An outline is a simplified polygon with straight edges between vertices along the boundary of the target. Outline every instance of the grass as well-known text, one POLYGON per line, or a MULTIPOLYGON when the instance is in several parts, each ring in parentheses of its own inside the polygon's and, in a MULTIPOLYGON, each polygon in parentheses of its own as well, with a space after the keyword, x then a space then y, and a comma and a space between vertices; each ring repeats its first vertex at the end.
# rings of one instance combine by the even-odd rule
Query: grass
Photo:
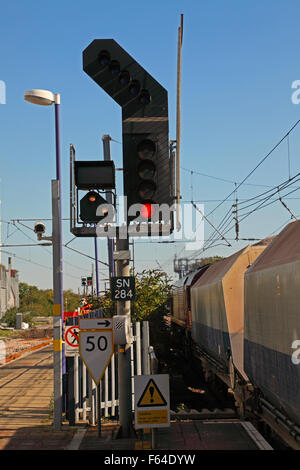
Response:
POLYGON ((48 415, 46 419, 45 417, 41 422, 44 424, 48 423, 49 421, 53 421, 54 407, 54 395, 53 392, 49 403, 48 411, 48 415))
POLYGON ((11 338, 15 337, 16 333, 15 331, 11 330, 0 330, 0 338, 11 338))

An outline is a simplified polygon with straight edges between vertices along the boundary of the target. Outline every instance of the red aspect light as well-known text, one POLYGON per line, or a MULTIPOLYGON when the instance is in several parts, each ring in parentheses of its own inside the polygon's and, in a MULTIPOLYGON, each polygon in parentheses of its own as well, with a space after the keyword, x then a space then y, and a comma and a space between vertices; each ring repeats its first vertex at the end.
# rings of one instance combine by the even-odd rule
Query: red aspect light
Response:
POLYGON ((153 204, 149 203, 146 203, 142 205, 141 209, 140 214, 143 218, 147 219, 151 218, 155 211, 153 204))

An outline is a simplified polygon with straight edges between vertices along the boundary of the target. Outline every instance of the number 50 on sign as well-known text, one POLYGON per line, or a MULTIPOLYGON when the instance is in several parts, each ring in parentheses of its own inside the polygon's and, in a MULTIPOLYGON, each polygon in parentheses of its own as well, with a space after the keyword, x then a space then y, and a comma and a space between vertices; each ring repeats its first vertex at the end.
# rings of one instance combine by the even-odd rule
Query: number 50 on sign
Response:
POLYGON ((113 354, 113 345, 112 330, 86 330, 79 332, 79 343, 80 355, 95 383, 98 385, 110 361, 113 354))

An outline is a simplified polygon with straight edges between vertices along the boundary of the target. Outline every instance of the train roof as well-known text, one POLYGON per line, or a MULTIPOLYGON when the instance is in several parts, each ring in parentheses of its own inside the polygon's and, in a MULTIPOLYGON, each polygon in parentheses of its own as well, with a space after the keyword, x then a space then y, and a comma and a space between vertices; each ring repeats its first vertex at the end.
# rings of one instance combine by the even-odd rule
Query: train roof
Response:
POLYGON ((252 245, 253 246, 262 246, 260 245, 266 246, 270 244, 276 236, 269 236, 271 237, 267 237, 252 245))
POLYGON ((192 284, 195 277, 198 276, 201 271, 205 271, 210 265, 211 264, 206 264, 204 265, 199 267, 195 270, 191 272, 186 276, 180 279, 174 283, 172 287, 175 288, 181 287, 183 286, 188 287, 192 284))
POLYGON ((252 272, 296 261, 300 260, 300 220, 289 223, 278 235, 274 237, 263 253, 248 270, 247 272, 252 272))
POLYGON ((183 277, 172 284, 172 288, 178 288, 184 286, 184 283, 186 278, 184 277, 183 277))
POLYGON ((223 279, 233 266, 237 262, 241 255, 248 254, 249 260, 249 265, 251 265, 258 255, 265 249, 265 245, 258 245, 254 246, 252 245, 248 245, 237 252, 228 257, 218 261, 212 264, 194 285, 193 288, 195 288, 212 283, 215 283, 223 280, 223 279))

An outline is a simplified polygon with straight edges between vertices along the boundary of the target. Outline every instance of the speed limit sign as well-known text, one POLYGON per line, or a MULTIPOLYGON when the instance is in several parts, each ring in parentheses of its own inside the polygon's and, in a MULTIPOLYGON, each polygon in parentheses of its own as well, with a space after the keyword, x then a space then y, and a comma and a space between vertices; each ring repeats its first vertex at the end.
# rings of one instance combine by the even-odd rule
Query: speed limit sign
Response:
MULTIPOLYGON (((112 328, 107 328, 95 329, 97 321, 94 319, 82 319, 82 325, 85 329, 82 329, 79 320, 79 351, 81 359, 82 359, 95 383, 98 385, 110 361, 113 354, 113 332, 112 328)), ((107 323, 111 326, 113 322, 109 321, 107 323)), ((104 319, 107 320, 113 320, 111 319, 104 319)))

